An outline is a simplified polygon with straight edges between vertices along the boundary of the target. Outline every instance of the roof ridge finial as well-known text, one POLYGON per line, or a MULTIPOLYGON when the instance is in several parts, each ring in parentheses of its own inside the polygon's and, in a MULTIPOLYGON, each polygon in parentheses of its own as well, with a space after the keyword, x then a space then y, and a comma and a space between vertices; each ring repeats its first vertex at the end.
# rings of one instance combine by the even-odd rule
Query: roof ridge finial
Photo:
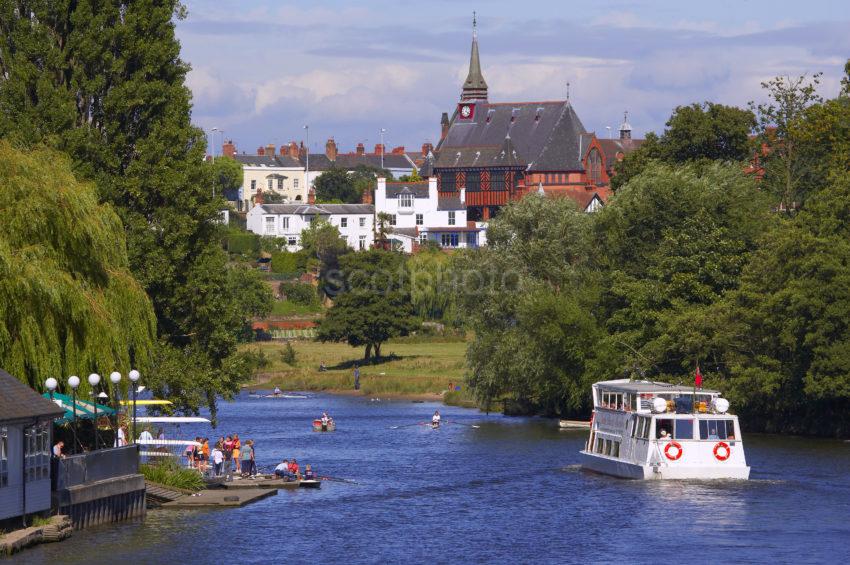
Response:
POLYGON ((569 102, 570 100, 570 83, 568 80, 566 83, 566 101, 569 102))
POLYGON ((624 118, 623 122, 626 123, 628 122, 628 110, 624 110, 624 118))
POLYGON ((473 11, 473 38, 476 39, 477 37, 477 16, 476 11, 473 11))

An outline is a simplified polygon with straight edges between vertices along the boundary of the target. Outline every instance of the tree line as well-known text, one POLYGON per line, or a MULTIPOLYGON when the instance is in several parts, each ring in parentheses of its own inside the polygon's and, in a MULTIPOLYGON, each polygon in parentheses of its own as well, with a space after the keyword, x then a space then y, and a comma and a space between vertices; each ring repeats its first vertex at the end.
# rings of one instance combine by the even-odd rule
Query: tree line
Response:
POLYGON ((38 178, 29 193, 4 193, 4 208, 14 209, 21 220, 0 230, 0 269, 11 269, 15 276, 4 281, 0 311, 7 332, 0 337, 0 364, 37 389, 49 375, 64 383, 68 375, 139 368, 148 389, 176 401, 178 409, 193 411, 208 405, 215 416, 215 397, 233 395, 253 371, 248 358, 237 353, 237 343, 251 317, 268 310, 271 296, 254 272, 228 264, 217 213, 225 205, 216 186, 233 185, 233 171, 205 164, 205 133, 191 124, 191 94, 184 81, 190 68, 181 58, 173 21, 186 17, 186 10, 177 0, 109 1, 0 0, 0 139, 0 166, 5 174, 3 190, 15 179, 38 178))

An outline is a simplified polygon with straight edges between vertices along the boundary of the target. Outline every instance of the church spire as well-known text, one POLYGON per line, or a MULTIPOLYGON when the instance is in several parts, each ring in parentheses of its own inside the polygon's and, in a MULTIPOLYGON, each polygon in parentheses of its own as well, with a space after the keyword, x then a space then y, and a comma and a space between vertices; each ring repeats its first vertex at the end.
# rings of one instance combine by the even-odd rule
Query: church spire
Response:
POLYGON ((475 12, 473 12, 473 32, 469 72, 463 86, 461 101, 472 101, 476 100, 487 101, 487 86, 481 71, 478 46, 477 31, 477 17, 475 12))

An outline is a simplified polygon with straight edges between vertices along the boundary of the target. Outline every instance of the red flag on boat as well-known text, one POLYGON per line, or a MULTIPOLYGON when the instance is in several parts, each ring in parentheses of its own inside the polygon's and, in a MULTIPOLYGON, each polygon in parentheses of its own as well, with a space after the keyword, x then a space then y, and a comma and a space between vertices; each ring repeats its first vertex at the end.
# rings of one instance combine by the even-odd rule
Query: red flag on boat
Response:
POLYGON ((699 388, 703 387, 702 386, 702 379, 703 381, 702 375, 700 371, 699 365, 697 365, 695 375, 695 386, 699 388))

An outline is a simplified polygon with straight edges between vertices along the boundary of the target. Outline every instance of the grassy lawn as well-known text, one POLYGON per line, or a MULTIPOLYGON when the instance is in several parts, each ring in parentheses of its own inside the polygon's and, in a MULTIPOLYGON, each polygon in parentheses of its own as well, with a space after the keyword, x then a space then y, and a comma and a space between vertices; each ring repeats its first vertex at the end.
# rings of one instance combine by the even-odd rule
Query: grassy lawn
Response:
POLYGON ((243 346, 250 349, 261 348, 269 361, 269 365, 258 372, 255 383, 263 383, 264 389, 278 385, 285 390, 353 390, 353 368, 355 363, 360 364, 362 393, 366 395, 384 394, 395 395, 439 394, 448 389, 449 383, 460 384, 464 383, 466 341, 429 341, 399 340, 384 344, 382 348, 383 359, 379 362, 363 366, 364 348, 352 348, 346 344, 305 341, 291 342, 297 354, 295 366, 285 364, 280 356, 285 344, 278 342, 255 343, 243 346), (325 363, 327 371, 319 372, 320 363, 325 363))
POLYGON ((321 305, 304 305, 289 301, 279 300, 275 300, 272 309, 272 315, 277 316, 286 316, 312 314, 323 311, 321 305))

